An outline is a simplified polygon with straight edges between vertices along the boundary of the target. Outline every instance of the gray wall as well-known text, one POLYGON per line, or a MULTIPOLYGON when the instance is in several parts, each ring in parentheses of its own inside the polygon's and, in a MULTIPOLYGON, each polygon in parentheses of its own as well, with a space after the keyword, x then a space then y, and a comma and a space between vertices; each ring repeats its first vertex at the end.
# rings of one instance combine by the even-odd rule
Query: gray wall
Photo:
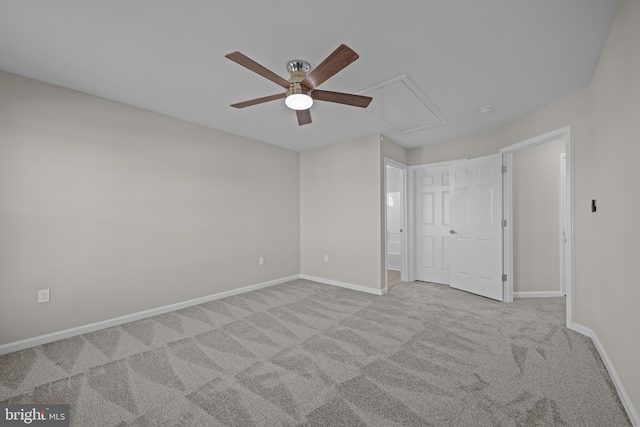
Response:
POLYGON ((381 184, 383 177, 380 158, 381 154, 379 135, 367 137, 301 153, 301 178, 300 182, 301 200, 301 259, 300 270, 302 274, 380 290, 382 286, 381 271, 382 242, 380 236, 382 221, 382 189, 381 184), (324 262, 324 255, 329 255, 329 262, 324 262))
POLYGON ((299 274, 299 153, 238 137, 85 94, 0 72, 0 344, 24 339, 258 283, 299 274), (37 305, 37 290, 51 288, 51 303, 37 305), (258 266, 258 257, 265 257, 265 266, 258 266))
POLYGON ((394 142, 379 135, 367 137, 301 153, 301 179, 300 183, 301 199, 301 274, 364 287, 379 292, 386 286, 385 253, 386 226, 385 222, 384 157, 406 164, 408 151, 394 142), (329 262, 324 263, 324 255, 329 255, 329 262))
POLYGON ((640 352, 640 341, 637 337, 637 326, 640 322, 640 312, 637 308, 640 297, 636 267, 640 258, 640 227, 637 222, 640 205, 636 183, 640 181, 640 168, 636 165, 640 154, 638 139, 640 132, 640 51, 637 47, 640 39, 640 1, 623 0, 589 87, 584 89, 485 135, 438 145, 409 150, 409 164, 420 164, 495 153, 502 148, 568 125, 572 125, 574 233, 573 238, 574 322, 592 329, 597 335, 620 378, 635 408, 640 408, 640 371, 637 367, 637 356, 640 352), (591 214, 590 199, 598 199, 599 211, 591 214))
POLYGON ((513 152, 513 192, 514 274, 513 287, 514 292, 561 292, 560 247, 560 153, 565 153, 565 139, 560 139, 513 152))
POLYGON ((585 150, 580 170, 576 172, 576 179, 581 181, 580 192, 574 201, 580 241, 576 253, 576 280, 586 291, 577 303, 581 309, 579 321, 595 330, 614 364, 637 411, 640 411, 640 373, 637 356, 640 350, 637 327, 640 323, 640 290, 637 266, 640 259, 640 226, 637 219, 640 208, 637 185, 640 180, 640 168, 637 163, 640 158, 640 50, 637 45, 640 38, 640 2, 636 0, 623 0, 590 85, 592 137, 590 144, 585 150), (598 213, 590 213, 590 199, 597 199, 599 206, 598 213))

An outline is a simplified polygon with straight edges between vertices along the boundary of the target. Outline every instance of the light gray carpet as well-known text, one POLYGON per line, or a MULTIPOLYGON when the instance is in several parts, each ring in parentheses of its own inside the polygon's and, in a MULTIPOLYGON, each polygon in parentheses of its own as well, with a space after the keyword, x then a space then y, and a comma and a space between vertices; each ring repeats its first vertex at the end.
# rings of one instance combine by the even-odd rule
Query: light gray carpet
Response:
POLYGON ((392 426, 514 426, 518 425, 621 426, 630 424, 600 357, 590 339, 564 328, 564 299, 525 299, 507 305, 442 286, 424 283, 398 284, 382 297, 299 280, 17 352, 0 357, 0 403, 70 403, 73 426, 392 426))

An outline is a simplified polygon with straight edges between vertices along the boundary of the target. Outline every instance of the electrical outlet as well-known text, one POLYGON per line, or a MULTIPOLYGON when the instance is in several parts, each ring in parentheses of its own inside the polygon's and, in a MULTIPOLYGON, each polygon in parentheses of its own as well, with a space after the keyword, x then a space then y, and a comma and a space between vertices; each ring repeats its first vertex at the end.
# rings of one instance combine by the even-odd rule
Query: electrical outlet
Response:
POLYGON ((324 255, 324 261, 325 263, 329 262, 329 257, 328 255, 324 255))
POLYGON ((44 289, 38 291, 38 303, 48 303, 50 300, 50 289, 44 289))
POLYGON ((259 257, 259 264, 260 266, 264 265, 264 257, 259 257))

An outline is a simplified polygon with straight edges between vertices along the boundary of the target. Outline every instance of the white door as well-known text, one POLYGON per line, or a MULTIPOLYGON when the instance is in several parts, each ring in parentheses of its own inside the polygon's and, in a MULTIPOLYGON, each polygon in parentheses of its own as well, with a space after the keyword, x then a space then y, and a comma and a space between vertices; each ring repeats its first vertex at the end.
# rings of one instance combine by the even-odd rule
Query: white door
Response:
POLYGON ((450 229, 449 200, 449 166, 435 166, 416 169, 415 174, 416 232, 416 261, 415 276, 416 280, 445 284, 449 284, 449 279, 451 267, 451 235, 447 233, 450 229))
POLYGON ((450 286, 469 292, 502 301, 504 299, 502 273, 502 154, 488 156, 454 163, 450 167, 451 215, 450 234, 452 238, 452 270, 450 276, 450 286))

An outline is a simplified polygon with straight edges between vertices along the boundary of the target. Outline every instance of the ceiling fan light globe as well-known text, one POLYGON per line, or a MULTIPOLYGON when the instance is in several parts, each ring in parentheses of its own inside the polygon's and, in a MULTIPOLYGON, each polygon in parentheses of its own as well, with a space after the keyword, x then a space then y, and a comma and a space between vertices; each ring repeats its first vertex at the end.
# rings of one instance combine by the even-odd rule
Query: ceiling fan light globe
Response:
POLYGON ((288 95, 285 100, 286 106, 294 110, 306 110, 310 108, 313 104, 313 98, 306 94, 298 93, 294 93, 288 95))

